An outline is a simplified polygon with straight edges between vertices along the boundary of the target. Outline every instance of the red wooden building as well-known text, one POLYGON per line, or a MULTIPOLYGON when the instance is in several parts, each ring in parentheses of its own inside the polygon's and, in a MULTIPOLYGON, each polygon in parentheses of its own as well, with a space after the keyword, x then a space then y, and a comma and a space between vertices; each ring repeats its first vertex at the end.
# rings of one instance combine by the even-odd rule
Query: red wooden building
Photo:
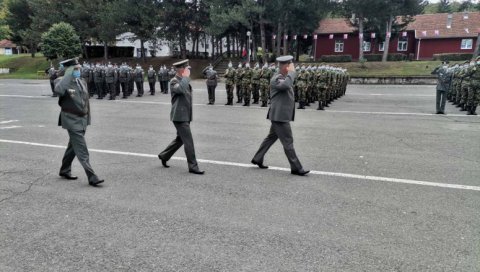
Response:
MULTIPOLYGON (((439 14, 433 14, 417 15, 414 22, 410 23, 405 30, 398 33, 391 33, 392 37, 389 46, 389 53, 405 54, 412 59, 421 60, 431 60, 434 54, 449 53, 473 53, 475 48, 480 30, 480 12, 466 12, 449 14, 445 13, 439 14)), ((316 48, 314 49, 315 59, 319 59, 324 55, 351 55, 354 60, 358 60, 359 56, 359 34, 355 27, 351 26, 348 19, 340 18, 322 20, 315 34, 317 35, 316 48)), ((383 40, 379 40, 378 33, 363 33, 364 39, 363 50, 365 55, 374 54, 383 54, 384 44, 383 40)))

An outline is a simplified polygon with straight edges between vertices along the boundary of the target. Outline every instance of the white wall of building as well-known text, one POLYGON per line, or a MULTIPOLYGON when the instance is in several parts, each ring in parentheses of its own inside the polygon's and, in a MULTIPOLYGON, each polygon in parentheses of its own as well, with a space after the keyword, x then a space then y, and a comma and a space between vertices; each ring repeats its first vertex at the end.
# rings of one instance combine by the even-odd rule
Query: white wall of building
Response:
MULTIPOLYGON (((156 56, 172 56, 174 50, 178 50, 178 47, 175 48, 169 41, 163 39, 159 39, 156 46, 150 42, 145 42, 144 46, 147 50, 146 56, 149 57, 151 56, 150 50, 156 50, 156 56)), ((135 34, 127 32, 117 36, 116 47, 134 47, 134 57, 140 57, 140 51, 141 45, 140 40, 137 39, 132 42, 131 40, 135 39, 135 34)), ((199 52, 208 52, 210 57, 212 52, 211 37, 207 36, 206 40, 202 37, 200 40, 199 48, 199 52)), ((192 48, 193 42, 190 40, 188 40, 186 46, 187 50, 191 52, 193 51, 192 48)), ((223 47, 225 53, 226 50, 226 39, 224 38, 223 43, 223 47)))

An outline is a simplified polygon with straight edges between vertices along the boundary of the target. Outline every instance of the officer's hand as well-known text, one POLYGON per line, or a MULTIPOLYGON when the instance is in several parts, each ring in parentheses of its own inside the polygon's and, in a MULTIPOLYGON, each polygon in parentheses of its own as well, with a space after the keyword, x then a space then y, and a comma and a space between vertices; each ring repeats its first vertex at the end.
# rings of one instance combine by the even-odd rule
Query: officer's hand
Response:
POLYGON ((295 68, 294 63, 290 63, 287 68, 287 71, 290 72, 295 71, 295 68))
POLYGON ((190 77, 190 69, 189 68, 185 68, 182 74, 182 77, 190 77))

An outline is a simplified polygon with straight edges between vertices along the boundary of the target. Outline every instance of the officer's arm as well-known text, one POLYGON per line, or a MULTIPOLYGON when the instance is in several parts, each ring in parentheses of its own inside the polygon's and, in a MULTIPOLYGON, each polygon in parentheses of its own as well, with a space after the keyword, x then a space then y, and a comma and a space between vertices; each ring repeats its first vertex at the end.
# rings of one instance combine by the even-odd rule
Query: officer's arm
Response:
POLYGON ((171 92, 177 94, 187 94, 185 93, 189 92, 189 85, 190 79, 188 78, 183 78, 179 81, 177 81, 173 82, 172 88, 171 92))
POLYGON ((68 87, 73 77, 72 74, 74 68, 73 67, 69 67, 65 72, 64 76, 62 77, 60 77, 56 80, 55 85, 54 91, 57 95, 62 96, 66 93, 68 87))
POLYGON ((287 91, 291 89, 293 85, 293 83, 295 79, 296 73, 293 71, 292 71, 288 73, 287 76, 280 75, 275 78, 272 82, 272 88, 283 91, 287 91))

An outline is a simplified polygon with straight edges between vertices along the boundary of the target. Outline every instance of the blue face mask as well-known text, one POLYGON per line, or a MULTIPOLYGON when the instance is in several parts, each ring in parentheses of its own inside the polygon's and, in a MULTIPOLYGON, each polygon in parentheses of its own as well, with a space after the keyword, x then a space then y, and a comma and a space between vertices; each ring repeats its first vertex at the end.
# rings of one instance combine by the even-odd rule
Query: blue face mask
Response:
POLYGON ((80 70, 75 70, 72 72, 72 76, 75 78, 80 78, 81 74, 80 70))

